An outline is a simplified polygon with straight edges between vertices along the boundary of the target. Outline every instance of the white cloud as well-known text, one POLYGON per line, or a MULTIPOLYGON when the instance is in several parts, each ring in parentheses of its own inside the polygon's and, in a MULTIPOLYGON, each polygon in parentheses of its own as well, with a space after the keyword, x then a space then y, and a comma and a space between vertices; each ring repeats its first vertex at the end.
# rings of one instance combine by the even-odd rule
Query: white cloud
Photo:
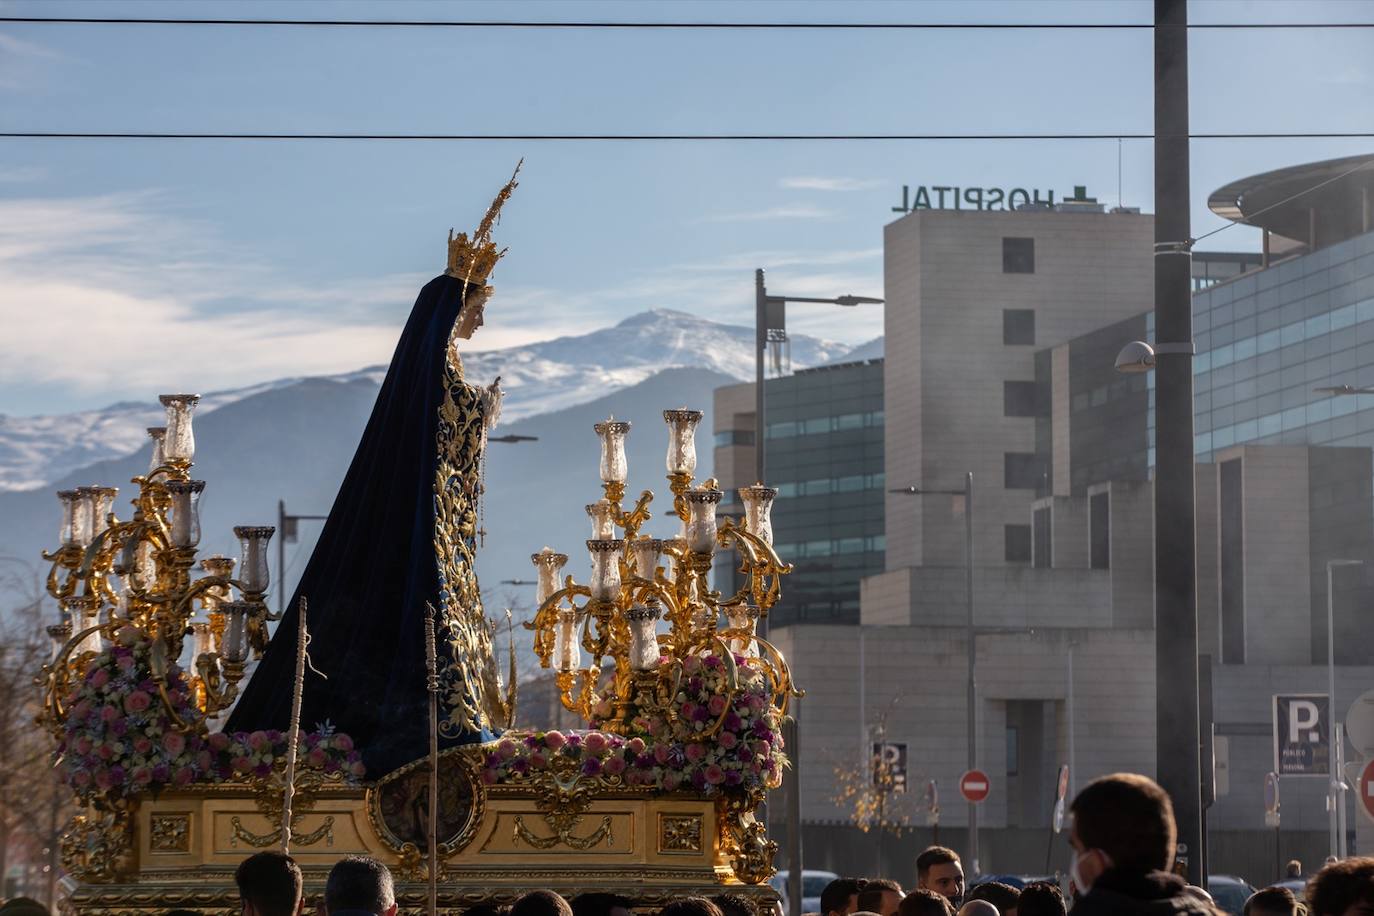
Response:
POLYGON ((844 192, 874 189, 883 185, 882 180, 840 177, 801 176, 784 178, 779 181, 779 186, 785 189, 808 190, 831 192, 844 192))
POLYGON ((39 181, 47 177, 47 170, 41 167, 6 167, 0 166, 0 183, 23 183, 39 181))
POLYGON ((47 47, 0 32, 0 89, 15 90, 25 88, 31 85, 45 63, 64 59, 63 55, 47 47))
POLYGON ((808 205, 792 205, 768 208, 762 210, 720 214, 704 218, 702 222, 741 222, 810 219, 827 219, 837 215, 832 211, 808 205))

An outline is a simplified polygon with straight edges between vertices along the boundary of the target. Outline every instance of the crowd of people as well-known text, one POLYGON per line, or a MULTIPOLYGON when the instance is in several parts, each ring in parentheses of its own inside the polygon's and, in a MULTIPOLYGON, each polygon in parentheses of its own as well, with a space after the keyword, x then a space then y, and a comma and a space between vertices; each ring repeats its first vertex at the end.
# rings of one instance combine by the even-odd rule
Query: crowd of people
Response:
MULTIPOLYGON (((1055 882, 1038 882, 1020 888, 991 880, 966 889, 962 862, 955 851, 939 846, 928 847, 916 860, 917 887, 906 891, 899 882, 885 878, 840 878, 830 882, 821 895, 818 916, 1067 916, 1220 916, 1207 891, 1191 885, 1173 871, 1176 828, 1169 796, 1152 780, 1136 774, 1116 774, 1094 780, 1073 799, 1068 899, 1055 882)), ((1285 887, 1270 887, 1253 894, 1244 906, 1244 916, 1374 916, 1374 858, 1354 857, 1329 863, 1306 884, 1303 901, 1285 887)), ((382 861, 353 854, 338 861, 330 870, 317 916, 396 916, 398 909, 392 875, 382 861)), ((301 869, 288 854, 262 851, 243 860, 235 874, 243 916, 304 916, 306 906, 301 869)), ((582 893, 569 900, 551 890, 534 890, 520 896, 511 906, 477 905, 464 910, 463 916, 634 916, 635 902, 610 893, 582 893)), ((683 896, 660 907, 660 916, 775 916, 761 911, 753 898, 742 894, 724 893, 713 896, 683 896)), ((18 897, 0 906, 0 916, 48 916, 46 909, 34 901, 18 897)), ((201 916, 186 910, 172 910, 165 916, 201 916)))

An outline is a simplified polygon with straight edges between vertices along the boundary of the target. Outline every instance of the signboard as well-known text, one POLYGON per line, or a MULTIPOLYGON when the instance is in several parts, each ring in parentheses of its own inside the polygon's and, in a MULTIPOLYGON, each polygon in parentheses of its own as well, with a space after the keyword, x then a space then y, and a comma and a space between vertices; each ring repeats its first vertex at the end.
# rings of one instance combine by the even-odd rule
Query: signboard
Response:
POLYGON ((1288 694, 1273 696, 1274 747, 1274 770, 1280 777, 1295 776, 1329 777, 1331 748, 1331 723, 1329 697, 1325 694, 1288 694))
MULTIPOLYGON (((1053 208, 1057 202, 1054 190, 990 187, 926 186, 903 185, 901 205, 891 207, 893 212, 905 213, 925 209, 942 209, 986 211, 1016 210, 1033 204, 1053 208)), ((1096 203, 1096 199, 1086 196, 1086 186, 1075 185, 1073 195, 1063 195, 1061 203, 1096 203)))
POLYGON ((1069 765, 1061 765, 1057 779, 1056 800, 1053 811, 1052 820, 1052 831, 1057 834, 1062 831, 1065 813, 1066 799, 1069 783, 1069 765))
POLYGON ((1345 730, 1353 746, 1366 758, 1374 757, 1374 689, 1361 694, 1352 704, 1345 719, 1345 730))
POLYGON ((985 800, 990 792, 990 779, 984 771, 974 769, 962 774, 960 781, 960 791, 962 796, 971 803, 979 803, 985 800))
POLYGON ((876 788, 886 787, 897 793, 905 793, 907 789, 907 774, 908 752, 906 743, 875 742, 872 746, 873 762, 873 782, 876 788))
POLYGON ((1357 784, 1359 809, 1370 819, 1374 821, 1374 760, 1369 760, 1365 764, 1360 774, 1357 784))
POLYGON ((1280 811, 1279 776, 1274 772, 1268 772, 1265 778, 1265 806, 1266 810, 1265 817, 1266 826, 1276 828, 1280 827, 1280 811))

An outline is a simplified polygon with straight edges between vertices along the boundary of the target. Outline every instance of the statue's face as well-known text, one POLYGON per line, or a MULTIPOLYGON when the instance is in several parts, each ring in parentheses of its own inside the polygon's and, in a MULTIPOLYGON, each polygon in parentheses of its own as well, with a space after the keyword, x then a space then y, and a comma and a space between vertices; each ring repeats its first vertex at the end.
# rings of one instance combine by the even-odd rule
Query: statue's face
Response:
POLYGON ((485 305, 492 290, 487 286, 477 287, 468 287, 466 294, 463 307, 459 317, 459 325, 456 333, 459 338, 466 340, 471 338, 476 329, 483 325, 483 314, 485 305))

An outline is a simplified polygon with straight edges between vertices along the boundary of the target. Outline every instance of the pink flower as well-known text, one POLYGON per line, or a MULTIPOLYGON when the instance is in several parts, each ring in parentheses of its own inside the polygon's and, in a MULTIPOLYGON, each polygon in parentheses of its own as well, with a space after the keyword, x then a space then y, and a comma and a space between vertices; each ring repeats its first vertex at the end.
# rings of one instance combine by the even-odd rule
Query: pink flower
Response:
POLYGON ((695 742, 687 745, 684 751, 687 760, 693 763, 700 762, 706 755, 706 748, 701 744, 695 742))
POLYGON ((723 770, 718 764, 711 764, 706 767, 704 774, 708 783, 717 785, 724 781, 725 775, 723 770))
POLYGON ((710 698, 708 705, 711 715, 715 716, 719 716, 725 711, 727 704, 726 698, 720 695, 715 695, 710 698))
POLYGON ((348 765, 348 772, 355 778, 362 778, 366 772, 366 766, 360 761, 354 761, 348 765))
POLYGON ((231 766, 237 772, 246 773, 252 770, 253 766, 252 762, 247 756, 236 756, 231 761, 231 766))
POLYGON ((123 671, 127 672, 134 667, 134 659, 130 656, 120 656, 116 662, 117 666, 123 671))
POLYGON ((83 769, 75 772, 72 776, 73 785, 79 788, 89 785, 91 781, 91 774, 87 771, 83 769))
POLYGON ((74 748, 76 752, 81 755, 85 755, 90 753, 92 746, 92 740, 87 736, 83 735, 76 740, 74 748))
POLYGON ((326 761, 326 753, 320 748, 317 747, 309 751, 306 757, 307 761, 310 766, 317 768, 323 767, 326 761))
POLYGON ((701 659, 696 656, 690 656, 683 662, 683 669, 685 673, 692 674, 700 671, 702 664, 701 659))
POLYGON ((147 767, 137 767, 132 774, 132 779, 136 784, 145 785, 152 781, 152 771, 147 767))
POLYGON ((514 741, 506 738, 500 741, 497 746, 497 752, 502 759, 509 759, 517 755, 518 749, 514 741))
POLYGON ((97 668, 91 674, 89 681, 90 685, 96 689, 102 688, 109 682, 109 673, 103 668, 97 668))
POLYGON ((333 742, 336 748, 340 751, 346 753, 353 750, 355 745, 350 736, 343 733, 336 733, 333 737, 333 742))
POLYGON ((548 748, 556 751, 566 744, 566 738, 560 731, 552 730, 545 734, 544 738, 545 744, 548 748))
POLYGON ((547 766, 548 760, 547 756, 540 751, 534 751, 529 758, 532 768, 542 768, 547 766))
POLYGON ((669 747, 665 744, 659 744, 654 747, 653 751, 654 761, 660 765, 663 765, 667 763, 670 757, 670 752, 669 747))
POLYGON ((95 782, 98 789, 107 790, 113 785, 113 781, 109 771, 102 769, 95 774, 95 782))
POLYGON ((103 745, 96 749, 96 756, 103 760, 109 760, 113 755, 112 748, 108 745, 103 745))
POLYGON ((179 733, 174 731, 170 731, 163 735, 162 741, 163 747, 170 756, 176 757, 184 752, 186 744, 185 737, 179 733))
POLYGON ((139 737, 133 742, 135 752, 139 754, 146 754, 152 749, 153 743, 148 737, 139 737))
POLYGON ((670 792, 675 790, 680 786, 682 779, 682 775, 675 771, 669 771, 664 774, 663 781, 663 789, 670 792))
POLYGON ((628 749, 634 754, 637 755, 642 754, 645 750, 646 745, 642 738, 636 737, 630 740, 627 745, 628 749))
POLYGON ((248 746, 255 751, 261 751, 268 747, 269 743, 269 739, 264 731, 254 731, 248 737, 248 746))
POLYGON ((141 690, 135 690, 126 697, 123 704, 126 711, 130 713, 135 713, 147 710, 152 702, 152 697, 147 693, 141 690))
POLYGON ((732 732, 726 731, 722 731, 717 737, 718 744, 723 748, 730 749, 736 746, 738 740, 736 735, 732 732))
POLYGON ((212 754, 208 751, 203 750, 197 754, 196 761, 197 767, 203 772, 208 772, 211 768, 213 761, 212 754))
POLYGON ((746 702, 750 710, 756 713, 762 711, 766 704, 765 698, 757 693, 748 695, 746 702))
POLYGON ((584 737, 584 748, 590 753, 595 754, 599 754, 604 752, 608 746, 608 742, 604 734, 597 732, 591 732, 584 737))
POLYGON ((177 769, 174 774, 173 779, 174 784, 178 786, 185 786, 190 784, 195 779, 195 773, 194 769, 188 766, 184 766, 177 769))
POLYGON ((121 716, 120 710, 114 706, 107 705, 101 709, 101 718, 104 722, 108 723, 120 718, 121 716))
POLYGON ((626 768, 626 764, 623 757, 613 756, 607 760, 604 766, 604 771, 610 775, 618 775, 624 772, 626 768))
POLYGON ((210 749, 217 752, 225 750, 230 745, 231 741, 229 736, 222 732, 216 732, 209 735, 208 742, 210 749))

